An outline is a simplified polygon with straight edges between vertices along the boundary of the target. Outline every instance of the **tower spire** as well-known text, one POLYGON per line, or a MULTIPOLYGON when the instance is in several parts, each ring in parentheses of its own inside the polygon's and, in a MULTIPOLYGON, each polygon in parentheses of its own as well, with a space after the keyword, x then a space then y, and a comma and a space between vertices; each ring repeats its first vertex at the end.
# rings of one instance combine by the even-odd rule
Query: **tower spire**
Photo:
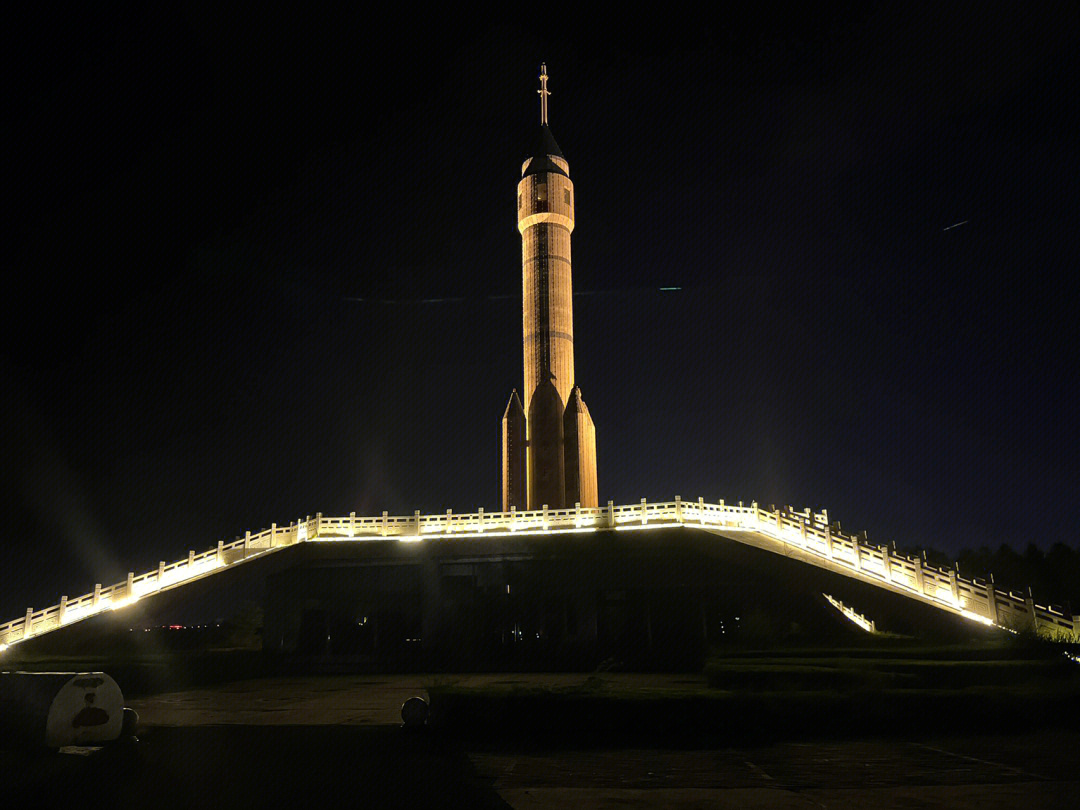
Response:
POLYGON ((550 94, 547 88, 547 82, 548 76, 546 70, 546 64, 542 63, 540 71, 540 79, 541 87, 538 91, 541 98, 541 125, 548 125, 548 117, 547 98, 550 94))

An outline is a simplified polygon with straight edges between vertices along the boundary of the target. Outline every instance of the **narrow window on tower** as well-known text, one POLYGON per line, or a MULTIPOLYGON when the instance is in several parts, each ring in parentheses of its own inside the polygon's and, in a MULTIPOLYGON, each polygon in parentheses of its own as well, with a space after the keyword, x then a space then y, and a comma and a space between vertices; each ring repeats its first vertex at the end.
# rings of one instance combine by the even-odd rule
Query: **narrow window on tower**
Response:
POLYGON ((547 195, 547 183, 541 183, 536 185, 537 201, 542 202, 546 202, 548 198, 547 195))
POLYGON ((569 206, 571 203, 571 193, 569 189, 564 189, 565 204, 569 206))
POLYGON ((523 201, 523 195, 519 193, 518 196, 518 207, 519 211, 522 207, 523 201))

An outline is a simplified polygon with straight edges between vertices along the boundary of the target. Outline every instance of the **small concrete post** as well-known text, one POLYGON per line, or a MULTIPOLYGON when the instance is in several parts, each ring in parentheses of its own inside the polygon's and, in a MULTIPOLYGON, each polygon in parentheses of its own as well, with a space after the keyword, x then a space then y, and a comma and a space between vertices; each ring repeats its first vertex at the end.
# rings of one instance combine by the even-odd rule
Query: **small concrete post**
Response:
POLYGON ((705 518, 704 501, 703 497, 698 497, 698 505, 699 523, 704 526, 705 518))
POLYGON ((803 546, 806 546, 807 542, 807 518, 800 519, 800 532, 803 546))
POLYGON ((958 605, 960 605, 960 595, 958 579, 958 573, 955 569, 951 569, 948 573, 950 582, 951 590, 954 602, 958 605))
POLYGON ((581 528, 581 504, 578 500, 575 504, 575 528, 581 528))
POLYGON ((675 509, 676 521, 681 524, 683 522, 682 515, 682 505, 681 496, 677 495, 675 497, 675 509))
POLYGON ((925 595, 925 578, 922 560, 919 556, 915 558, 914 565, 916 584, 916 589, 920 595, 925 595))
MULTIPOLYGON (((157 580, 159 584, 163 581, 164 577, 165 561, 159 561, 159 565, 157 575, 157 580)), ((222 540, 218 542, 223 542, 222 540)))
POLYGON ((61 596, 58 613, 58 624, 62 624, 66 613, 67 607, 67 603, 68 599, 67 595, 61 596))
POLYGON ((225 561, 224 556, 224 541, 219 540, 217 545, 216 556, 216 560, 218 564, 224 564, 225 561))
POLYGON ((246 553, 250 547, 250 542, 251 534, 250 530, 246 530, 245 535, 244 541, 244 545, 245 557, 246 553))
POLYGON ((317 537, 321 532, 322 516, 322 512, 317 512, 316 517, 315 530, 313 535, 312 535, 307 539, 312 539, 312 537, 317 537))
POLYGON ((415 530, 415 535, 420 537, 421 533, 421 515, 420 510, 414 510, 415 530))
MULTIPOLYGON (((271 524, 268 547, 272 548, 275 543, 276 534, 277 530, 277 526, 276 522, 271 524)), ((218 563, 222 562, 220 549, 219 551, 218 558, 218 563)))
MULTIPOLYGON (((353 510, 350 514, 350 518, 348 532, 348 536, 351 537, 355 536, 355 520, 356 514, 353 510)), ((385 536, 385 520, 384 523, 384 529, 383 533, 385 536)), ((386 513, 382 513, 385 515, 386 513)))
POLYGON ((884 580, 890 584, 892 581, 892 567, 890 554, 887 546, 882 546, 881 549, 883 572, 884 580))
POLYGON ((826 524, 824 531, 824 538, 826 555, 831 561, 834 557, 833 540, 830 527, 826 524))
POLYGON ((516 506, 511 505, 510 510, 510 531, 516 531, 516 506))
POLYGON ((851 539, 853 551, 853 557, 854 569, 859 572, 862 570, 861 551, 858 537, 853 535, 851 539))
POLYGON ((647 505, 646 498, 641 498, 641 525, 647 525, 647 505))
POLYGON ((31 635, 32 625, 32 620, 33 608, 28 606, 25 616, 24 625, 24 630, 23 639, 27 638, 31 635))
POLYGON ((548 508, 548 504, 542 504, 542 524, 543 530, 547 531, 549 527, 548 508))
POLYGON ((100 583, 96 583, 94 587, 93 595, 92 600, 92 604, 95 608, 99 604, 101 596, 101 591, 102 587, 100 583))
POLYGON ((189 552, 187 564, 189 567, 194 566, 195 560, 195 550, 189 550, 189 552))
POLYGON ((482 533, 484 529, 484 511, 483 507, 478 507, 478 533, 482 533))
MULTIPOLYGON (((380 531, 382 537, 388 535, 388 511, 383 510, 381 516, 381 527, 380 531)), ((355 513, 352 513, 351 518, 354 525, 355 523, 355 513)), ((355 531, 353 528, 351 531, 355 531)))
POLYGON ((447 508, 446 515, 446 533, 448 534, 452 532, 453 528, 452 510, 447 508))
POLYGON ((134 596, 134 572, 128 572, 126 584, 126 596, 130 598, 134 596))
POLYGON ((778 507, 775 511, 775 521, 778 531, 782 529, 782 524, 781 511, 778 507))
POLYGON ((608 523, 609 527, 614 527, 615 525, 614 504, 613 500, 609 500, 607 503, 608 523))

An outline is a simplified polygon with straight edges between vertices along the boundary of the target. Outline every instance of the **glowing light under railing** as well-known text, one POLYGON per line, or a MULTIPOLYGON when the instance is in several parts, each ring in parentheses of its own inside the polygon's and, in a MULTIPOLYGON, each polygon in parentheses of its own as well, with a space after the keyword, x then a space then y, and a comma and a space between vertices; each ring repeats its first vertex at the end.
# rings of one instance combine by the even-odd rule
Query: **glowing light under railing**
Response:
POLYGON ((0 643, 0 653, 2 653, 8 649, 9 648, 9 644, 5 643, 0 643))
POLYGON ((104 608, 100 605, 96 607, 91 604, 84 604, 82 605, 68 606, 65 611, 64 617, 61 623, 63 625, 86 618, 99 612, 104 608))
POLYGON ((966 609, 961 609, 960 614, 966 618, 983 624, 987 626, 995 626, 992 620, 966 609))
MULTIPOLYGON (((512 530, 473 532, 454 532, 449 534, 435 533, 419 536, 414 535, 400 536, 396 538, 399 542, 417 542, 424 539, 442 539, 446 538, 459 539, 478 539, 485 538, 566 534, 591 533, 601 531, 596 527, 584 527, 578 528, 572 527, 564 528, 542 529, 537 527, 514 531, 512 530)), ((649 528, 656 527, 616 527, 620 529, 649 528)))
POLYGON ((108 610, 119 610, 127 607, 137 602, 139 597, 135 596, 131 596, 129 597, 125 597, 115 601, 111 601, 108 605, 108 610))

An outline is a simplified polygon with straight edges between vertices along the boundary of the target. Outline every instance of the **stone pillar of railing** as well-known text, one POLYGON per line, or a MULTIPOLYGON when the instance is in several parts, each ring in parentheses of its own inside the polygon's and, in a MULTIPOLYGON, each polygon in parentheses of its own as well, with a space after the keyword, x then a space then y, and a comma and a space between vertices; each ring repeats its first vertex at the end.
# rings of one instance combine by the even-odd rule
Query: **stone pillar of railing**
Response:
POLYGON ((916 557, 913 564, 914 566, 916 585, 916 589, 920 595, 925 595, 925 576, 922 561, 920 557, 916 557))
MULTIPOLYGON (((217 545, 216 554, 216 562, 220 565, 225 563, 224 555, 224 541, 219 540, 217 545)), ((273 541, 273 534, 271 534, 271 544, 273 541)))
POLYGON ((157 580, 159 584, 163 581, 164 577, 165 561, 159 561, 159 565, 157 575, 157 580))
POLYGON ((445 530, 447 534, 452 533, 453 527, 452 509, 447 509, 446 514, 446 528, 445 530))
MULTIPOLYGON (((355 526, 356 514, 353 510, 350 514, 350 518, 348 532, 348 536, 351 537, 355 536, 355 526)), ((383 536, 385 536, 385 518, 384 516, 383 527, 383 536)), ((386 513, 384 510, 383 514, 385 517, 386 513)))
POLYGON ((861 572, 862 568, 861 553, 859 540, 857 536, 852 535, 851 538, 853 553, 853 565, 856 572, 861 572))
POLYGON ((33 608, 28 606, 25 616, 24 623, 24 629, 23 638, 25 639, 30 637, 32 628, 32 622, 33 608))
POLYGON ((824 528, 824 540, 826 556, 831 561, 834 557, 833 540, 830 527, 826 524, 824 528))
POLYGON ((95 608, 99 604, 101 596, 102 587, 100 583, 96 583, 94 587, 93 595, 92 600, 92 604, 95 608))
POLYGON ((243 547, 245 558, 250 547, 251 534, 250 530, 246 530, 244 539, 244 543, 243 547))
POLYGON ((483 507, 478 507, 478 533, 482 533, 484 529, 484 511, 483 507))
POLYGON ((542 504, 542 526, 543 530, 547 531, 549 529, 548 504, 542 504))
POLYGON ((778 507, 775 510, 775 521, 776 527, 778 531, 782 530, 782 524, 781 511, 778 507))
POLYGON ((68 599, 67 595, 62 595, 60 601, 58 612, 58 625, 63 623, 67 608, 67 603, 68 599))
POLYGON ((128 598, 134 597, 134 572, 128 572, 125 593, 128 598))
POLYGON ((887 546, 881 546, 880 548, 882 559, 883 574, 885 582, 892 583, 892 566, 890 553, 887 546))
POLYGON ((421 536, 421 515, 420 510, 414 510, 415 532, 415 536, 421 536))
POLYGON ((609 500, 607 504, 608 520, 608 526, 614 528, 615 526, 614 504, 613 500, 609 500))
POLYGON ((801 540, 803 547, 807 546, 807 518, 804 517, 800 519, 800 528, 801 540))
POLYGON ((647 505, 646 498, 641 498, 641 525, 647 525, 648 520, 647 517, 647 505))
POLYGON ((954 603, 959 606, 960 604, 960 595, 958 579, 958 573, 955 569, 951 569, 948 573, 951 591, 954 603))
POLYGON ((510 510, 510 532, 516 531, 516 506, 511 505, 510 510))
POLYGON ((581 528, 582 523, 581 518, 581 504, 578 500, 575 504, 575 528, 581 528))
POLYGON ((682 509, 682 503, 681 496, 676 495, 674 500, 675 502, 675 513, 676 521, 681 524, 683 522, 682 509))
POLYGON ((1038 632, 1039 624, 1035 605, 1030 587, 1028 589, 1028 593, 1024 600, 1025 606, 1029 612, 1031 619, 1031 626, 1033 631, 1038 632))
POLYGON ((195 560, 195 556, 196 552, 193 550, 189 550, 187 565, 190 567, 194 566, 195 560))
MULTIPOLYGON (((274 547, 277 529, 277 525, 276 522, 271 524, 268 547, 272 548, 274 547)), ((220 550, 219 549, 218 562, 222 562, 220 550)))
POLYGON ((699 496, 698 501, 698 510, 699 524, 704 525, 705 521, 704 498, 699 496))
POLYGON ((985 583, 985 588, 988 605, 988 617, 994 624, 998 624, 999 616, 997 608, 997 604, 996 589, 991 575, 989 581, 985 583))
MULTIPOLYGON (((381 516, 381 525, 380 534, 385 537, 388 533, 388 511, 383 510, 381 516)), ((355 525, 355 513, 352 513, 352 521, 355 525)), ((355 533, 355 527, 350 531, 355 533)))
POLYGON ((322 516, 322 512, 317 512, 315 521, 314 534, 307 539, 311 539, 314 537, 318 537, 321 532, 322 516))

